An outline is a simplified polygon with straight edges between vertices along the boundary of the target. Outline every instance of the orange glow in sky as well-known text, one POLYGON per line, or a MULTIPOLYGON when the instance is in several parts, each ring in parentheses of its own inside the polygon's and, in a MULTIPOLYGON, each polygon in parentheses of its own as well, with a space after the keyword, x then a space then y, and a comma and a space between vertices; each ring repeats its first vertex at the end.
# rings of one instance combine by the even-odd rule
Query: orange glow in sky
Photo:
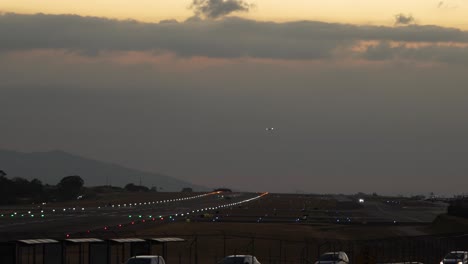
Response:
MULTIPOLYGON (((235 15, 258 20, 286 21, 299 20, 314 20, 345 23, 380 25, 392 25, 394 16, 400 13, 414 15, 417 24, 430 24, 468 29, 468 0, 446 0, 439 6, 440 1, 426 0, 345 0, 329 0, 323 1, 301 0, 248 0, 256 6, 248 13, 244 14, 240 13, 235 15)), ((64 14, 76 14, 84 16, 90 16, 107 17, 121 19, 132 19, 150 22, 156 22, 167 19, 175 19, 182 21, 193 15, 193 11, 189 9, 192 0, 78 0, 1 0, 0 12, 64 14)))

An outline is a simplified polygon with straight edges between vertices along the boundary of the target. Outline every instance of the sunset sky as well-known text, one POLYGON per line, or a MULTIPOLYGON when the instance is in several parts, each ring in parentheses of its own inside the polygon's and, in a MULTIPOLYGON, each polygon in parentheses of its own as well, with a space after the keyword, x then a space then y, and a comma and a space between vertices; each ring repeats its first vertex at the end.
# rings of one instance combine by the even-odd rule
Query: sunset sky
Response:
MULTIPOLYGON (((329 0, 325 1, 307 0, 254 0, 249 2, 255 6, 251 12, 237 15, 252 19, 278 21, 305 20, 318 20, 330 22, 389 25, 393 23, 394 15, 400 13, 413 15, 421 24, 431 24, 468 29, 468 0, 395 0, 391 1, 385 0, 378 1, 372 0, 329 0)), ((194 14, 190 9, 190 1, 184 0, 103 0, 96 1, 91 0, 1 0, 0 11, 32 14, 39 12, 49 14, 76 14, 86 16, 93 16, 123 19, 134 19, 149 22, 157 22, 161 20, 170 19, 184 20, 194 14)))
POLYGON ((0 0, 0 148, 27 152, 58 150, 143 170, 162 173, 200 185, 215 187, 222 186, 251 191, 355 193, 359 191, 394 194, 466 192, 468 164, 468 0, 325 0, 98 0, 0 0))

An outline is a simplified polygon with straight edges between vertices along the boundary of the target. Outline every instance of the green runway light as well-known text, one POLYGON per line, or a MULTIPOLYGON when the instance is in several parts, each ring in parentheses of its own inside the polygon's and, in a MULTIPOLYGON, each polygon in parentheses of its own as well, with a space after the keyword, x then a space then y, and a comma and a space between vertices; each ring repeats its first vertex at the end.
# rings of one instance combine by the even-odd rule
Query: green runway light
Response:
POLYGON ((130 218, 132 218, 132 215, 127 216, 130 218))
POLYGON ((40 216, 43 218, 46 216, 43 214, 40 216))
POLYGON ((141 214, 140 216, 139 214, 139 218, 142 218, 141 214))
POLYGON ((172 219, 172 216, 169 216, 170 219, 172 219))
POLYGON ((31 217, 34 217, 34 214, 32 214, 31 217))

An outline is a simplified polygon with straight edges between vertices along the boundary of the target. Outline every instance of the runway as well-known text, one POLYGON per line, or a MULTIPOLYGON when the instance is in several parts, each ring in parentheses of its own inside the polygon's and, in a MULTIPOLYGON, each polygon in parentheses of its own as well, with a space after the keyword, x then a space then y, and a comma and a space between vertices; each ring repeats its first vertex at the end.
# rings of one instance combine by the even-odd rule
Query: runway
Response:
POLYGON ((3 208, 0 220, 0 231, 2 240, 8 240, 24 238, 49 237, 63 238, 77 234, 82 234, 106 231, 115 232, 143 223, 151 224, 166 223, 170 221, 184 221, 188 218, 208 212, 213 212, 223 207, 232 206, 237 203, 249 202, 253 198, 260 196, 256 193, 241 193, 227 200, 223 195, 216 193, 210 193, 202 196, 188 199, 173 198, 160 201, 135 203, 129 204, 110 204, 104 207, 96 207, 38 208, 34 210, 22 207, 3 208))

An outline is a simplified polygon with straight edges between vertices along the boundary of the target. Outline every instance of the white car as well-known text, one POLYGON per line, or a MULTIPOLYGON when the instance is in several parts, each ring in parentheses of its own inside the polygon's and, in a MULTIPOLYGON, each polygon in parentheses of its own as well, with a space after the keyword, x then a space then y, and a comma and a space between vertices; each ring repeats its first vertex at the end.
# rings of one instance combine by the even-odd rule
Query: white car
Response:
POLYGON ((135 256, 128 259, 125 263, 126 264, 165 264, 165 261, 163 257, 162 256, 152 255, 143 255, 139 256, 135 256))
POLYGON ((347 264, 349 263, 349 259, 346 253, 342 251, 338 251, 340 252, 328 252, 324 254, 319 257, 318 261, 315 262, 315 264, 347 264))
POLYGON ((249 255, 231 255, 226 257, 218 264, 261 264, 257 259, 255 256, 249 255))
POLYGON ((468 251, 452 251, 444 257, 444 259, 439 263, 442 264, 468 264, 468 251))

